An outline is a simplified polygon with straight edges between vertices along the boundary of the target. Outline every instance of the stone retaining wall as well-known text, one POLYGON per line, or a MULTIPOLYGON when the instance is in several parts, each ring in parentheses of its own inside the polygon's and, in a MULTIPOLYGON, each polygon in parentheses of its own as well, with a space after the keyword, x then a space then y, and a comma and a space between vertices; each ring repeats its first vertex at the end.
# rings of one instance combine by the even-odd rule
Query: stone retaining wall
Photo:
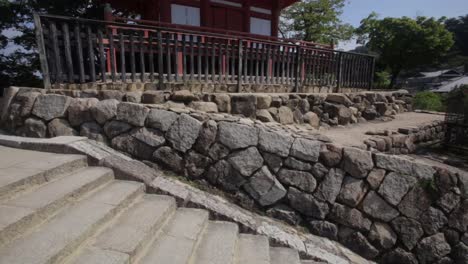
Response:
POLYGON ((291 93, 275 94, 253 93, 193 93, 187 90, 182 90, 173 92, 148 90, 144 92, 140 91, 125 92, 116 90, 86 90, 82 91, 76 90, 50 90, 49 93, 56 93, 79 98, 94 97, 100 99, 114 99, 136 103, 155 104, 184 104, 197 110, 208 112, 215 112, 230 113, 266 122, 278 122, 282 124, 308 124, 314 128, 343 125, 383 118, 407 111, 411 111, 412 97, 404 91, 388 92, 370 92, 326 94, 322 93, 291 93))
POLYGON ((406 154, 413 153, 418 147, 442 142, 445 138, 445 125, 444 121, 434 121, 429 123, 414 127, 399 128, 398 131, 370 131, 366 134, 374 136, 364 141, 368 148, 368 150, 374 150, 394 154, 406 154))
POLYGON ((304 225, 313 233, 336 240, 363 256, 381 263, 466 263, 468 259, 468 180, 466 176, 418 163, 399 157, 351 148, 342 148, 310 137, 291 134, 280 129, 274 130, 257 121, 235 117, 225 114, 207 113, 176 108, 164 109, 155 106, 124 102, 116 100, 79 99, 53 94, 44 95, 38 92, 23 89, 16 94, 5 116, 3 126, 18 135, 34 137, 51 137, 61 135, 80 135, 106 143, 116 149, 142 160, 162 166, 183 175, 190 180, 217 187, 243 207, 256 209, 294 225, 304 225))

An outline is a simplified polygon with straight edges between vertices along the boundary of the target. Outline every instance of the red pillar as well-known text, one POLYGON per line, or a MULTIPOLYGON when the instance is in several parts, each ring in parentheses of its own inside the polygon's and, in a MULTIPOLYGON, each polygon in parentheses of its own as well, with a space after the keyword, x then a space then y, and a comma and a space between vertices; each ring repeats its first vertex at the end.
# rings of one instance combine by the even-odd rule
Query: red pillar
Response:
POLYGON ((200 8, 201 22, 201 26, 204 27, 212 27, 213 22, 213 18, 211 10, 211 4, 210 0, 201 0, 200 3, 200 8))
POLYGON ((278 37, 279 27, 279 20, 281 9, 281 7, 282 1, 273 1, 272 10, 271 32, 271 36, 276 37, 278 37))
POLYGON ((160 0, 160 6, 159 4, 160 10, 160 14, 161 22, 171 23, 171 1, 169 0, 160 0))
POLYGON ((250 11, 251 4, 251 0, 244 0, 243 3, 243 12, 244 16, 243 27, 243 31, 249 33, 250 31, 251 9, 250 11))

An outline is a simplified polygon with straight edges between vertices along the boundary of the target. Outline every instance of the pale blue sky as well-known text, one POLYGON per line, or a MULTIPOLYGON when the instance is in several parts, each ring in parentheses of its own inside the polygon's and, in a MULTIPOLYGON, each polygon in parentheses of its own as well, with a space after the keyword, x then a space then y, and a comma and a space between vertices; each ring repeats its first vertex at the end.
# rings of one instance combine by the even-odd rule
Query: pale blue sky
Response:
MULTIPOLYGON (((348 0, 348 3, 344 9, 342 20, 355 26, 358 26, 361 20, 369 15, 373 11, 377 12, 382 17, 400 17, 404 16, 413 17, 419 16, 438 17, 446 16, 447 17, 455 17, 464 15, 468 15, 468 0, 348 0)), ((343 43, 339 46, 345 50, 352 49, 355 45, 355 41, 351 41, 350 43, 343 43)))

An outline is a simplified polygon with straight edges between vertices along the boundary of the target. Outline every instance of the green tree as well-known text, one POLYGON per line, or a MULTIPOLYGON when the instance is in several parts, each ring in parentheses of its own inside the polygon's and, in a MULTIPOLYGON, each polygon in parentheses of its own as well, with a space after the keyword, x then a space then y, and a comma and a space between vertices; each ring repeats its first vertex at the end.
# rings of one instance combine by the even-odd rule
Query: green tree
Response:
POLYGON ((440 19, 421 17, 414 19, 408 17, 379 19, 374 12, 370 16, 362 20, 360 27, 356 30, 359 37, 359 42, 364 44, 372 51, 377 53, 379 62, 385 67, 389 69, 392 76, 391 81, 390 88, 394 87, 397 78, 402 71, 410 70, 420 66, 427 65, 435 63, 443 57, 450 49, 454 43, 452 34, 445 28, 444 19, 440 19))
POLYGON ((345 5, 345 0, 304 0, 295 4, 283 11, 280 26, 280 31, 284 38, 286 37, 321 43, 337 43, 341 40, 349 40, 353 35, 354 28, 349 24, 344 23, 339 19, 345 5))
POLYGON ((462 16, 458 18, 451 18, 446 20, 445 23, 446 27, 449 31, 453 33, 455 41, 455 43, 454 48, 459 51, 461 55, 468 56, 468 15, 464 16, 462 16))

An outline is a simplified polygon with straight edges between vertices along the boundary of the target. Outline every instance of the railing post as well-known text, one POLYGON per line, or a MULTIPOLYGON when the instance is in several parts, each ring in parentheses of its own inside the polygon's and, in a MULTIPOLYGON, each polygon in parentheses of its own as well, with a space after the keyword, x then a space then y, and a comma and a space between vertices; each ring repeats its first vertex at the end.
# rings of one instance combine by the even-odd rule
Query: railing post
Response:
POLYGON ((50 89, 51 87, 50 77, 49 70, 47 62, 45 43, 44 39, 42 26, 41 22, 40 17, 37 13, 34 13, 35 35, 38 47, 39 59, 40 61, 43 80, 45 90, 46 89, 50 89))
POLYGON ((296 48, 296 63, 297 61, 295 72, 296 77, 295 80, 295 92, 302 92, 302 84, 301 86, 301 91, 299 91, 299 86, 300 82, 302 83, 302 75, 301 77, 302 69, 303 59, 301 55, 302 51, 300 45, 297 45, 296 48))
POLYGON ((340 92, 339 91, 341 87, 341 83, 342 67, 342 52, 339 52, 338 59, 337 75, 337 79, 336 92, 340 92))
POLYGON ((243 60, 243 43, 242 39, 239 39, 238 48, 238 75, 237 86, 237 90, 240 94, 241 91, 242 85, 242 78, 243 60))
POLYGON ((372 60, 372 65, 370 75, 369 86, 368 90, 370 91, 372 89, 374 80, 375 63, 375 58, 373 55, 372 60))

